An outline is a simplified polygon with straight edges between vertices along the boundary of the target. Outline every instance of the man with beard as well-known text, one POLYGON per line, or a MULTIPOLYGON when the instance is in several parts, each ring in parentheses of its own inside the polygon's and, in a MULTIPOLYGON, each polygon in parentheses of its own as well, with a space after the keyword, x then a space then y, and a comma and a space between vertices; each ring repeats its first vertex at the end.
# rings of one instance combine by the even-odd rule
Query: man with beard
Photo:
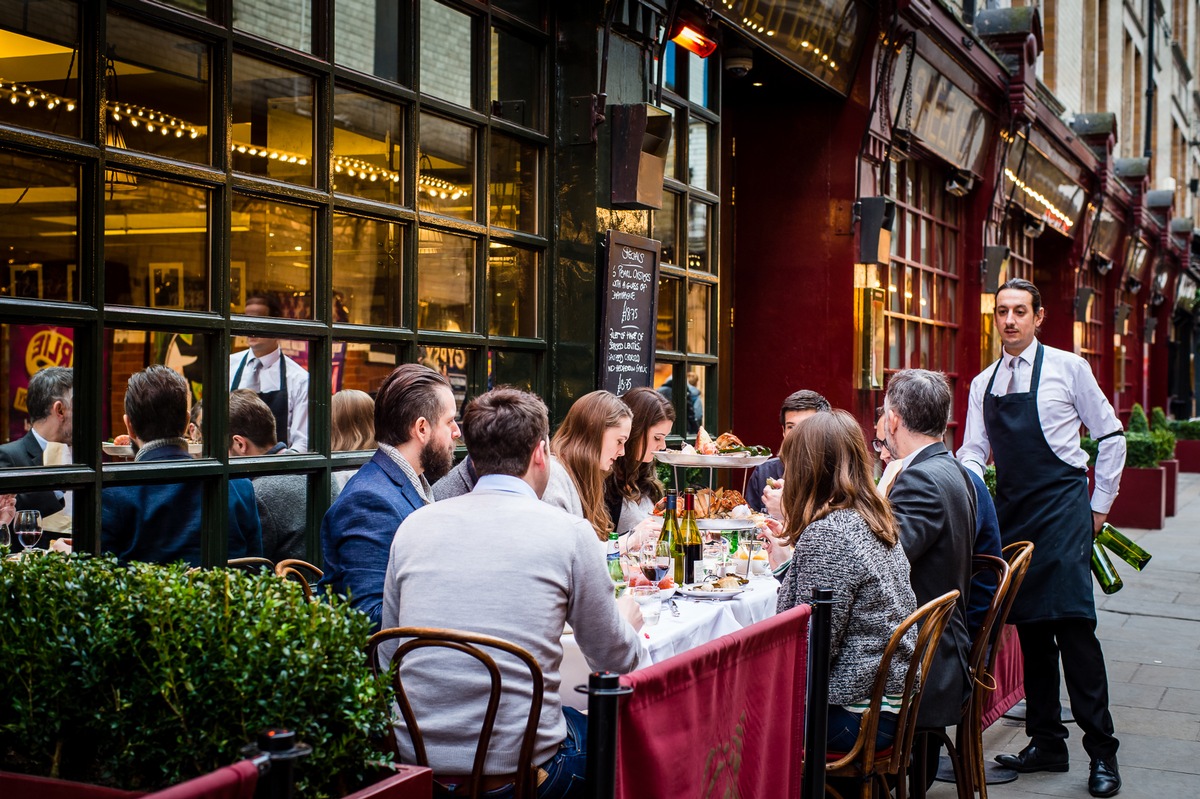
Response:
POLYGON ((318 586, 349 598, 352 606, 370 616, 373 631, 380 628, 384 581, 391 543, 399 526, 411 512, 435 500, 430 486, 450 470, 459 429, 455 421, 456 406, 449 382, 437 372, 419 364, 407 364, 397 367, 382 383, 375 401, 375 433, 378 449, 372 459, 353 476, 324 516, 320 533, 325 572, 318 586))

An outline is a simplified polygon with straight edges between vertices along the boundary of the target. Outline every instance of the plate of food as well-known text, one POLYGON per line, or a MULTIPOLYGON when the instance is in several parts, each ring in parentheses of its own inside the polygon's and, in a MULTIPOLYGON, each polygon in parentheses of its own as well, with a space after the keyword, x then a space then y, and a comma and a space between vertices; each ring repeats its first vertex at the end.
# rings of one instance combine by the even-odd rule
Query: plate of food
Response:
POLYGON ((745 591, 741 586, 741 581, 731 575, 712 582, 685 585, 679 590, 680 594, 691 598, 725 600, 731 599, 745 591))
POLYGON ((714 440, 702 427, 698 433, 694 447, 686 443, 681 450, 663 450, 655 453, 656 459, 669 465, 688 467, 717 467, 750 468, 758 465, 771 458, 771 451, 767 447, 756 445, 747 445, 731 432, 723 433, 714 440))
MULTIPOLYGON (((718 489, 703 488, 696 492, 695 511, 698 530, 706 531, 730 531, 747 530, 761 526, 765 516, 751 510, 741 492, 734 489, 716 488, 718 489)), ((652 512, 655 517, 665 514, 666 499, 664 498, 657 503, 652 512)))

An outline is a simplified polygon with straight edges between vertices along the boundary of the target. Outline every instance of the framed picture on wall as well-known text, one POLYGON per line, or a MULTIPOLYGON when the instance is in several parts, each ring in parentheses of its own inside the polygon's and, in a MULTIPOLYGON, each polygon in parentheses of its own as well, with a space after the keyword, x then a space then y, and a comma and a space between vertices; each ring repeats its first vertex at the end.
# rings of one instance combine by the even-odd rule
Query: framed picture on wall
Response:
POLYGON ((245 283, 245 261, 232 261, 230 268, 230 296, 231 312, 240 313, 244 312, 246 292, 245 283))
POLYGON ((42 264, 14 265, 10 266, 10 279, 9 296, 15 297, 34 298, 42 299, 44 295, 42 264))
POLYGON ((149 293, 149 306, 156 308, 184 308, 183 263, 152 263, 148 266, 150 270, 149 293))

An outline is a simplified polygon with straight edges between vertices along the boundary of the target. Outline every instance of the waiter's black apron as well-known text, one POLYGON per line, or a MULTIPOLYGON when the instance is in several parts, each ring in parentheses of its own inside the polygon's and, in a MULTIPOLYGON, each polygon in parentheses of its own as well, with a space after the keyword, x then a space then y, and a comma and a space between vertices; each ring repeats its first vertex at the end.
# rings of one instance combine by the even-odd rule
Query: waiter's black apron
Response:
MULTIPOLYGON (((279 366, 279 389, 272 391, 261 391, 257 394, 271 410, 276 420, 277 441, 288 443, 289 419, 288 401, 286 377, 286 357, 280 351, 279 366)), ((232 380, 231 391, 239 388, 244 368, 251 354, 249 350, 240 363, 232 380)))
POLYGON ((1037 401, 1045 347, 1039 343, 1034 363, 1029 392, 995 396, 991 394, 996 372, 1004 360, 999 361, 984 393, 983 418, 997 472, 996 508, 1003 542, 1032 541, 1035 545, 1028 571, 1009 614, 1009 623, 1024 623, 1069 618, 1096 618, 1090 571, 1093 526, 1086 472, 1063 461, 1048 445, 1040 422, 1037 401))

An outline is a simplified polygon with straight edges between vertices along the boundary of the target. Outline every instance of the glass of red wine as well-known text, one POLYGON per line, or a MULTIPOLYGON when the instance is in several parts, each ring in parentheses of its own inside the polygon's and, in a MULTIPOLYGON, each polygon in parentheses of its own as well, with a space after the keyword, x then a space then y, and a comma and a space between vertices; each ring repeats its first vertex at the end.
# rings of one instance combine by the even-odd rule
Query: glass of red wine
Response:
POLYGON ((31 550, 42 537, 42 520, 40 512, 36 510, 18 510, 12 524, 13 531, 25 550, 31 550))

